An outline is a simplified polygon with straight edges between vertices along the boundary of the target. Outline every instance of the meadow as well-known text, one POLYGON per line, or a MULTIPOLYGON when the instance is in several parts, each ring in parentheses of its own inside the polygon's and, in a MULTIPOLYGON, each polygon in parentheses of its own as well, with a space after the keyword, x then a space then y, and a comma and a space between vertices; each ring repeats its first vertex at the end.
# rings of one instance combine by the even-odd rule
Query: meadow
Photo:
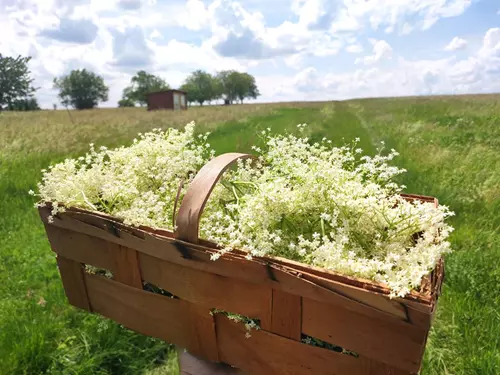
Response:
POLYGON ((258 141, 259 130, 269 127, 276 132, 296 132, 296 124, 307 123, 309 136, 313 141, 326 136, 339 145, 361 137, 360 148, 372 155, 381 141, 401 154, 394 163, 409 170, 399 180, 407 186, 407 192, 436 196, 457 213, 450 222, 456 228, 451 237, 454 253, 446 257, 446 277, 433 328, 429 336, 422 374, 500 374, 500 95, 473 96, 368 99, 338 102, 261 104, 192 108, 185 112, 148 112, 142 108, 77 111, 48 111, 25 113, 0 113, 0 374, 132 374, 157 375, 177 373, 175 355, 169 345, 159 340, 142 337, 103 318, 78 311, 67 304, 58 274, 54 255, 51 251, 29 190, 34 188, 41 175, 41 169, 70 156, 79 156, 86 152, 90 142, 111 147, 130 143, 137 134, 155 128, 178 127, 195 120, 200 132, 211 131, 209 143, 220 153, 231 151, 251 151, 250 146, 258 141))

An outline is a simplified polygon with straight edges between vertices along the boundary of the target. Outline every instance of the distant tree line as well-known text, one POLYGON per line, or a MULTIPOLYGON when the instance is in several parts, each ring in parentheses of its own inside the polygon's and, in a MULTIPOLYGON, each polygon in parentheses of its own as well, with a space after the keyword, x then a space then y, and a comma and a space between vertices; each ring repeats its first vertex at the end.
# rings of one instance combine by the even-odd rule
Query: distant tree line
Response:
MULTIPOLYGON (((201 70, 197 70, 189 75, 179 89, 186 92, 188 103, 196 103, 202 106, 206 103, 210 104, 214 101, 223 100, 225 104, 232 104, 239 100, 241 104, 246 98, 256 98, 260 95, 254 77, 247 73, 241 73, 233 70, 223 71, 213 75, 201 70)), ((162 78, 141 70, 131 80, 130 85, 123 90, 122 98, 118 103, 119 107, 129 107, 137 105, 143 106, 147 104, 147 94, 170 89, 170 85, 163 80, 162 78)))
POLYGON ((242 73, 232 70, 222 71, 214 75, 208 73, 200 70, 197 70, 187 77, 184 83, 180 88, 183 91, 187 92, 187 100, 191 103, 197 103, 201 106, 205 103, 210 103, 215 100, 223 99, 226 104, 232 104, 238 100, 242 103, 244 99, 251 98, 256 99, 260 94, 256 85, 255 78, 251 75, 247 73, 242 73))
MULTIPOLYGON (((201 105, 211 104, 215 101, 223 100, 225 104, 242 103, 245 99, 256 98, 260 95, 255 79, 252 75, 232 70, 220 71, 214 75, 198 69, 189 75, 179 89, 186 92, 188 103, 201 105)), ((37 101, 34 95, 37 89, 32 86, 33 81, 28 65, 31 57, 11 57, 0 55, 0 110, 28 111, 40 109, 37 101)), ((72 70, 69 74, 53 79, 54 88, 59 91, 58 97, 64 106, 79 109, 88 109, 96 107, 100 102, 108 101, 109 89, 102 77, 93 72, 86 69, 72 70)), ((170 85, 162 78, 142 70, 133 76, 128 87, 123 90, 122 98, 118 103, 119 107, 143 106, 147 104, 147 94, 170 89, 170 85)), ((54 109, 58 108, 54 103, 54 109)))

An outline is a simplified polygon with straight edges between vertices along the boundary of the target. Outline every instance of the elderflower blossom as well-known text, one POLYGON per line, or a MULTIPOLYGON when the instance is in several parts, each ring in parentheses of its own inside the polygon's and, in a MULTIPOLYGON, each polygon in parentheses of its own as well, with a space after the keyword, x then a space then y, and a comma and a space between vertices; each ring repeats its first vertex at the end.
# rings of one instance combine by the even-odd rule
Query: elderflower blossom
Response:
POLYGON ((67 207, 76 207, 108 213, 122 219, 128 224, 173 229, 172 220, 174 205, 179 186, 184 181, 183 195, 187 186, 196 173, 209 159, 211 155, 207 142, 208 134, 201 135, 197 140, 194 135, 195 123, 189 123, 183 131, 175 129, 162 130, 154 129, 148 133, 142 134, 128 147, 122 147, 112 150, 102 147, 97 152, 93 144, 89 144, 91 150, 84 156, 77 159, 67 159, 43 172, 42 182, 38 184, 40 200, 52 202, 52 215, 62 212, 63 208, 59 203, 67 207))
MULTIPOLYGON (((202 236, 216 243, 221 249, 211 257, 215 260, 235 248, 248 252, 250 256, 278 256, 314 265, 343 274, 370 279, 388 285, 392 292, 391 296, 403 296, 419 286, 423 277, 433 269, 442 255, 450 251, 450 244, 446 240, 452 229, 444 220, 453 214, 444 206, 435 207, 430 203, 405 201, 399 194, 403 187, 394 182, 392 178, 406 171, 387 164, 398 154, 394 149, 387 155, 366 156, 356 157, 361 152, 354 147, 332 147, 327 140, 311 145, 305 137, 266 135, 266 150, 259 152, 259 165, 252 165, 250 160, 239 163, 236 171, 227 173, 220 184, 215 188, 205 210, 200 226, 202 236)), ((302 132, 306 125, 298 125, 302 132)))

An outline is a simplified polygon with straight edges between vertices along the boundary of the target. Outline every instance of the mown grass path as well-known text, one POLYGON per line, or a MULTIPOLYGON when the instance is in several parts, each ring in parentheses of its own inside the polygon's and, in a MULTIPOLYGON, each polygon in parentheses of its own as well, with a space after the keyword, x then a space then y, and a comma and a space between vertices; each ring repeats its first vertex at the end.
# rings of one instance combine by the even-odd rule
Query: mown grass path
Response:
POLYGON ((409 170, 401 179, 409 192, 435 196, 457 213, 451 222, 456 229, 451 238, 454 251, 446 260, 446 278, 434 326, 429 338, 422 374, 500 374, 500 152, 500 105, 496 97, 459 98, 383 99, 348 102, 349 110, 356 114, 374 141, 384 140, 388 146, 396 148, 402 155, 395 163, 409 170))

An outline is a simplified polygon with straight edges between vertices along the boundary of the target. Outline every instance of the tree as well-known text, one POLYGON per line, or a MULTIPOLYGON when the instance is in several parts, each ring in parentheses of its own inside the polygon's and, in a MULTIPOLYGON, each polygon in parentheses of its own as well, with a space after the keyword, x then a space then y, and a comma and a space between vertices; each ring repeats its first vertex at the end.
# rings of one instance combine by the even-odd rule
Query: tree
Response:
POLYGON ((234 80, 235 74, 239 73, 233 70, 229 70, 227 71, 222 71, 217 74, 217 78, 219 85, 219 92, 220 96, 224 98, 227 104, 232 104, 236 97, 235 90, 234 80))
POLYGON ((17 99, 12 102, 8 105, 7 109, 11 111, 31 111, 40 110, 38 103, 36 98, 32 97, 32 98, 17 99))
POLYGON ((105 84, 103 78, 92 72, 85 69, 81 70, 74 70, 68 75, 54 79, 54 87, 59 89, 59 97, 64 106, 71 106, 79 110, 95 108, 99 102, 104 102, 108 100, 109 89, 105 84))
POLYGON ((260 94, 256 85, 255 78, 251 75, 247 73, 239 73, 234 77, 235 83, 234 82, 235 89, 235 93, 237 97, 242 104, 245 98, 253 98, 253 99, 257 98, 260 94))
POLYGON ((201 70, 197 70, 187 77, 184 83, 180 89, 187 92, 188 101, 193 102, 198 102, 202 106, 204 102, 209 102, 217 98, 218 94, 217 90, 218 90, 216 78, 206 72, 201 70))
POLYGON ((187 96, 186 94, 188 104, 190 104, 196 102, 196 99, 198 95, 196 92, 196 87, 190 82, 184 82, 180 87, 179 89, 187 93, 187 96))
POLYGON ((141 69, 131 80, 131 85, 123 90, 122 100, 132 101, 134 104, 137 103, 142 106, 147 105, 147 94, 154 92, 171 89, 167 82, 160 77, 148 73, 141 69))
POLYGON ((23 57, 19 55, 16 58, 12 57, 4 56, 0 53, 0 110, 13 105, 15 103, 20 100, 28 100, 36 90, 32 85, 33 79, 30 77, 31 73, 28 67, 28 64, 32 57, 23 57))
POLYGON ((219 87, 220 97, 224 97, 225 101, 229 104, 233 104, 235 100, 239 99, 242 104, 245 98, 255 98, 260 95, 254 77, 247 73, 242 73, 232 70, 227 71, 222 71, 217 74, 217 78, 219 87))
POLYGON ((135 107, 135 105, 134 101, 128 98, 122 98, 122 99, 118 101, 118 106, 122 108, 125 107, 135 107))
POLYGON ((214 92, 213 99, 215 100, 222 99, 224 98, 223 85, 221 80, 218 75, 214 75, 213 77, 212 75, 212 83, 214 92))

